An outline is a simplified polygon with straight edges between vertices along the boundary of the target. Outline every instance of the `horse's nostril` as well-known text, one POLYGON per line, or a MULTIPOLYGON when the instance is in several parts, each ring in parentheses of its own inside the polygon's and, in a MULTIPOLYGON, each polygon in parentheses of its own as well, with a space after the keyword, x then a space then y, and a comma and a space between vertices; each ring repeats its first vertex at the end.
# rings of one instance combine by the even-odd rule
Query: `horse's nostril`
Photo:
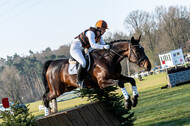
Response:
POLYGON ((151 65, 148 65, 148 71, 152 70, 151 69, 151 65))
POLYGON ((148 70, 149 71, 152 69, 149 67, 148 70))

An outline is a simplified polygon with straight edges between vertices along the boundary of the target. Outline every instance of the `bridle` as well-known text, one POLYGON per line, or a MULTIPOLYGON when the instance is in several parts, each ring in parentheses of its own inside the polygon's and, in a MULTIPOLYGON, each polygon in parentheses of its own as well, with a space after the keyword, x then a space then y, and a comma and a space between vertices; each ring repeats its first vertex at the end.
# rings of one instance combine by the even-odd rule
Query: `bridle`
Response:
MULTIPOLYGON (((147 59, 147 56, 145 55, 142 58, 138 59, 137 55, 135 55, 134 51, 132 50, 132 47, 138 46, 141 47, 141 45, 132 45, 132 46, 130 44, 131 41, 129 41, 129 55, 128 56, 128 60, 131 61, 132 63, 135 63, 138 64, 140 66, 140 62, 144 60, 144 62, 143 62, 143 68, 146 69, 144 66, 147 59), (130 60, 131 56, 134 55, 135 58, 136 58, 136 62, 134 62, 130 60), (145 60, 144 60, 145 59, 145 60)), ((109 50, 119 56, 119 59, 122 59, 125 58, 126 56, 121 55, 112 49, 109 50)), ((125 50, 124 50, 125 51, 125 50)))
POLYGON ((147 56, 145 55, 142 58, 138 59, 138 57, 135 54, 131 47, 135 47, 135 46, 138 46, 141 47, 141 45, 134 45, 132 46, 130 45, 130 42, 129 42, 129 49, 130 49, 129 56, 128 56, 128 60, 131 61, 132 63, 135 63, 138 64, 140 66, 140 62, 144 60, 143 65, 142 64, 143 68, 146 68, 144 66, 147 59, 147 56), (132 54, 134 55, 135 58, 136 58, 136 62, 134 62, 130 60, 132 54), (145 59, 145 60, 144 60, 145 59))

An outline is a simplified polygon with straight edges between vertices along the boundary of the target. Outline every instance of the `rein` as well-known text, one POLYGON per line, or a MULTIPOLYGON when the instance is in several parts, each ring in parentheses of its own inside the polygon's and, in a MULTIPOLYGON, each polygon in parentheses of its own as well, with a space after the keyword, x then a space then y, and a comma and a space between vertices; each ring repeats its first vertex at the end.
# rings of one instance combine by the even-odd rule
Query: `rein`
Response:
MULTIPOLYGON (((110 49, 108 50, 114 53, 119 56, 119 58, 120 60, 120 56, 122 58, 125 58, 125 56, 121 55, 112 49, 110 49)), ((103 55, 98 57, 101 58, 111 54, 108 53, 106 53, 103 55)))
MULTIPOLYGON (((146 68, 144 66, 147 59, 147 56, 146 55, 142 57, 142 58, 138 60, 138 58, 135 54, 131 47, 137 46, 141 46, 139 45, 135 45, 131 46, 130 43, 132 41, 129 41, 129 52, 130 50, 128 58, 129 62, 132 54, 133 54, 136 59, 136 62, 130 61, 133 63, 135 63, 139 65, 140 67, 140 62, 145 59, 144 63, 143 64, 143 68, 146 68)), ((119 59, 123 59, 127 57, 125 56, 124 56, 118 53, 112 49, 108 50, 114 53, 119 56, 119 59)), ((108 53, 105 54, 99 57, 100 58, 104 57, 110 54, 108 53)), ((123 51, 125 51, 124 49, 123 51)))

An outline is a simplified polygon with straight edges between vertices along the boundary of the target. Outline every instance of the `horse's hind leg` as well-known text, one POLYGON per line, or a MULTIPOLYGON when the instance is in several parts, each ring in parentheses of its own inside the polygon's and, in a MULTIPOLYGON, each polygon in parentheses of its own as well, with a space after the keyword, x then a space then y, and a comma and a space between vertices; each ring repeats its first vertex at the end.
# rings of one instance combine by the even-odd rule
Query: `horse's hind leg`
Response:
POLYGON ((56 98, 52 100, 52 106, 51 113, 56 113, 57 111, 57 103, 56 98))
POLYGON ((49 106, 49 101, 47 100, 47 96, 48 92, 46 95, 46 92, 43 96, 43 101, 46 108, 50 107, 49 106))
POLYGON ((55 113, 53 112, 57 111, 57 104, 55 103, 54 103, 53 103, 55 107, 54 108, 56 107, 55 111, 54 110, 52 111, 50 106, 49 103, 52 99, 55 99, 55 102, 56 102, 56 93, 52 92, 48 92, 50 93, 46 94, 46 96, 44 96, 43 100, 44 98, 44 104, 48 109, 50 114, 52 114, 52 112, 55 113))

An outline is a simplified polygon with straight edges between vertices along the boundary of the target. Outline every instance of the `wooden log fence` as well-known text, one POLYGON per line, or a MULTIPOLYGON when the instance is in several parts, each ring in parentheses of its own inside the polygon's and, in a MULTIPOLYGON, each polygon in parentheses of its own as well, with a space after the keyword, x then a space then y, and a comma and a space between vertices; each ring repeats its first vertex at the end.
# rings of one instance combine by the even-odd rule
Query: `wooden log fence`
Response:
POLYGON ((95 102, 97 103, 92 103, 77 107, 61 112, 44 117, 37 120, 37 126, 117 126, 120 124, 119 122, 110 111, 108 111, 103 103, 95 102))

